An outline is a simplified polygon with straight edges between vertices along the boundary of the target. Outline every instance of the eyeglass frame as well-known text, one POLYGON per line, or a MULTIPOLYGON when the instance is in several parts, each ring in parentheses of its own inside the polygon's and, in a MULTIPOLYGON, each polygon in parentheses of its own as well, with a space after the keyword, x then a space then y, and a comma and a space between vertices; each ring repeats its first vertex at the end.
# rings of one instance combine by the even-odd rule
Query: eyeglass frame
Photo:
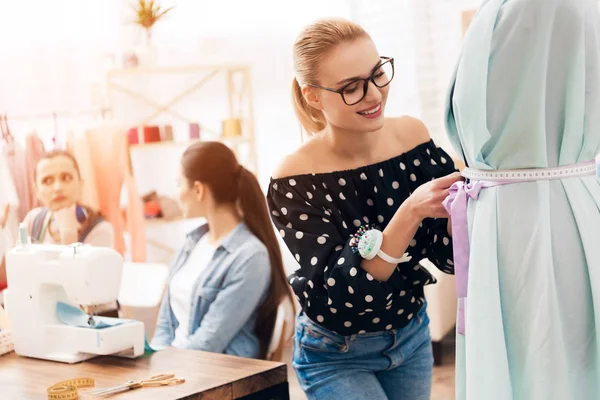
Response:
POLYGON ((343 88, 337 89, 329 88, 318 85, 312 84, 306 84, 309 86, 339 94, 346 105, 351 106, 355 105, 359 103, 366 97, 368 90, 368 85, 371 81, 377 88, 381 88, 385 87, 391 83, 395 74, 394 59, 393 57, 388 57, 380 56, 380 59, 385 61, 373 68, 371 75, 367 78, 359 78, 352 81, 342 87, 343 88), (361 99, 349 105, 343 94, 343 92, 347 87, 361 81, 364 81, 363 88, 363 95, 361 99), (392 65, 392 74, 388 82, 384 85, 380 86, 375 83, 374 76, 377 70, 388 62, 392 65))

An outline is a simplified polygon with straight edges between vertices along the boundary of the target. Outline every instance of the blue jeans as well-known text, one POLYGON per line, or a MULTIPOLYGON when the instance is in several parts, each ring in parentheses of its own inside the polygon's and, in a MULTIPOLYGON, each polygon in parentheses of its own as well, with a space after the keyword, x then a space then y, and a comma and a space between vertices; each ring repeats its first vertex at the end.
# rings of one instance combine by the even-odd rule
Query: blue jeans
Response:
POLYGON ((368 399, 429 400, 431 391, 433 359, 429 329, 429 320, 425 304, 415 318, 403 329, 348 336, 341 336, 322 327, 302 314, 297 318, 293 363, 300 384, 309 399, 327 399, 357 400, 368 399))

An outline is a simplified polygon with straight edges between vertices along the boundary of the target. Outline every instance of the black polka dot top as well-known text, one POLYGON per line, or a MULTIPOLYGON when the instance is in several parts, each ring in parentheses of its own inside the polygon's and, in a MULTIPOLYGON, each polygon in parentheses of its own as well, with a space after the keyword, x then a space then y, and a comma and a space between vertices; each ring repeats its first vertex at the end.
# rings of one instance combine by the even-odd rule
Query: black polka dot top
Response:
POLYGON ((403 328, 409 322, 424 304, 424 285, 435 283, 435 278, 418 262, 426 257, 443 272, 453 274, 451 239, 447 233, 447 219, 424 219, 407 251, 411 258, 409 262, 400 264, 387 282, 379 282, 361 268, 362 257, 351 248, 350 239, 360 226, 369 224, 383 230, 401 204, 421 184, 454 172, 455 168, 449 155, 430 141, 389 160, 356 169, 329 173, 301 175, 271 180, 267 198, 273 221, 290 250, 300 265, 300 269, 289 277, 289 281, 306 315, 322 326, 341 335, 349 335, 403 328))

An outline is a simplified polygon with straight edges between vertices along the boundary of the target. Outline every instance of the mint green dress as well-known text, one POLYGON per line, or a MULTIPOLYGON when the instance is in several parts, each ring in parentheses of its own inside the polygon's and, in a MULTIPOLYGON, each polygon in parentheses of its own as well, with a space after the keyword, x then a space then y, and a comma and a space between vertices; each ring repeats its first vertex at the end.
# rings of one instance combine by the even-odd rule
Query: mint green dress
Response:
MULTIPOLYGON (((479 200, 469 202, 470 260, 465 336, 459 335, 457 341, 456 400, 600 400, 599 351, 600 309, 600 179, 591 177, 514 184, 482 190, 479 200)), ((600 151, 600 19, 596 0, 485 0, 468 31, 447 102, 447 128, 455 150, 464 157, 469 167, 486 170, 555 167, 592 160, 600 151)))

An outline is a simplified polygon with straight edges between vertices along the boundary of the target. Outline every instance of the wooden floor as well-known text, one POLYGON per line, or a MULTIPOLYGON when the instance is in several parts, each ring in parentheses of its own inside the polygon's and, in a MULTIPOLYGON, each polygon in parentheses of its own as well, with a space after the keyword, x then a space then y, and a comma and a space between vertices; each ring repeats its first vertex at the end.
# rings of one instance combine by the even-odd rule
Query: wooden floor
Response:
MULTIPOLYGON (((444 349, 444 354, 442 366, 434 367, 433 376, 432 395, 430 400, 454 400, 454 339, 450 337, 443 341, 444 349)), ((291 347, 286 350, 284 357, 288 367, 288 377, 290 385, 290 396, 291 400, 306 400, 307 398, 302 391, 299 385, 294 371, 291 365, 291 358, 292 352, 291 347)))

